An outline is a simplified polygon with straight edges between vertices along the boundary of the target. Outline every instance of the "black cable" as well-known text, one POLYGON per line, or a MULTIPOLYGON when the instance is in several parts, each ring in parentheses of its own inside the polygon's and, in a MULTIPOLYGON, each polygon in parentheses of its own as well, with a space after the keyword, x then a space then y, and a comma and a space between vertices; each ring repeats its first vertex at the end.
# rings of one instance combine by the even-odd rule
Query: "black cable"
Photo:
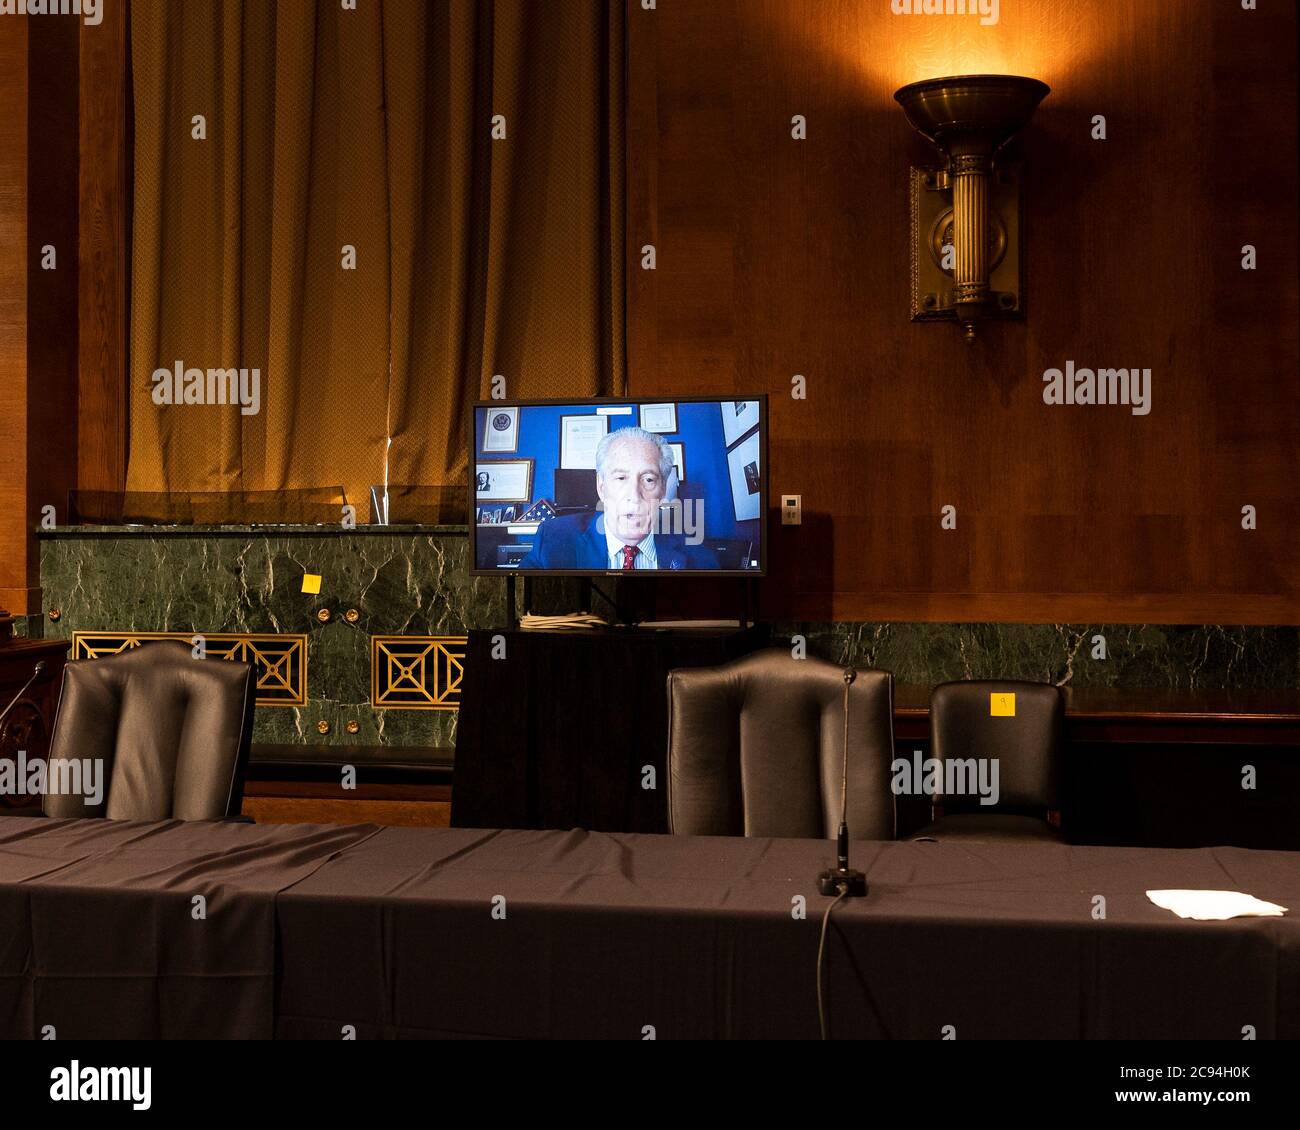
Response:
POLYGON ((825 1041, 829 1039, 823 992, 825 944, 831 912, 848 894, 848 885, 842 885, 838 894, 827 907, 822 922, 817 959, 817 997, 821 1040, 825 1041))
POLYGON ((597 585, 593 579, 587 578, 588 582, 592 591, 601 597, 614 611, 617 616, 620 608, 615 599, 608 595, 597 585))
MULTIPOLYGON (((590 586, 592 591, 603 599, 612 611, 615 621, 623 622, 625 618, 625 610, 623 605, 619 603, 618 595, 623 592, 621 578, 615 577, 613 582, 614 586, 613 591, 615 595, 611 596, 598 586, 594 580, 590 580, 590 586)), ((635 615, 635 608, 630 612, 635 615)))

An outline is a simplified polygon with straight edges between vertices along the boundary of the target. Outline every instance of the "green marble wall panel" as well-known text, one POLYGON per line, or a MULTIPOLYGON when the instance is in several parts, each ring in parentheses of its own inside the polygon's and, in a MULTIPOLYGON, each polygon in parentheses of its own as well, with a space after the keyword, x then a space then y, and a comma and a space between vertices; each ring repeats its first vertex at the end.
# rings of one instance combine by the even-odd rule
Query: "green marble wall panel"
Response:
POLYGON ((840 663, 891 670, 900 684, 932 685, 941 681, 972 678, 1018 678, 1084 687, 1114 687, 1276 689, 1300 687, 1300 630, 1293 627, 1263 627, 1179 625, 935 623, 785 623, 776 626, 777 636, 789 641, 796 633, 805 637, 809 653, 840 663), (1104 659, 1096 639, 1104 639, 1104 659))
MULTIPOLYGON (((468 542, 463 529, 445 529, 340 533, 219 530, 184 532, 69 530, 46 535, 40 546, 45 607, 59 609, 59 620, 42 622, 43 634, 65 638, 80 630, 304 632, 308 635, 308 706, 301 708, 267 706, 257 709, 256 742, 454 746, 455 711, 373 710, 369 705, 370 634, 458 635, 505 622, 505 588, 502 579, 472 577, 467 570, 468 542), (305 572, 323 577, 319 597, 300 592, 305 572), (355 624, 343 618, 349 608, 361 613, 355 624), (349 720, 361 725, 355 736, 344 731, 349 720), (317 619, 321 608, 331 610, 328 624, 317 619), (328 736, 316 730, 322 720, 331 724, 328 736)), ((538 609, 573 607, 565 582, 538 586, 538 609)))
MULTIPOLYGON (((407 528, 343 533, 297 528, 259 529, 126 530, 81 528, 46 533, 40 542, 45 608, 59 608, 59 620, 31 619, 26 630, 68 639, 77 630, 306 632, 308 636, 308 706, 259 708, 255 737, 260 742, 451 747, 455 741, 455 712, 370 708, 369 643, 371 634, 456 635, 505 623, 504 581, 468 575, 468 541, 461 527, 407 528), (301 577, 308 572, 323 576, 320 596, 302 594, 301 577), (352 607, 361 614, 354 624, 342 615, 352 607), (328 624, 316 618, 321 607, 331 610, 328 624), (345 733, 349 720, 361 726, 356 736, 345 733), (330 722, 329 735, 317 733, 319 721, 330 722)), ((900 683, 928 684, 958 677, 1017 677, 1083 686, 1280 688, 1300 686, 1300 631, 1294 628, 1211 626, 861 623, 783 623, 775 626, 779 637, 805 636, 809 652, 839 662, 890 669, 900 683), (1093 658, 1096 635, 1106 637, 1106 659, 1093 658)), ((537 610, 566 611, 578 606, 575 581, 537 583, 537 610)))

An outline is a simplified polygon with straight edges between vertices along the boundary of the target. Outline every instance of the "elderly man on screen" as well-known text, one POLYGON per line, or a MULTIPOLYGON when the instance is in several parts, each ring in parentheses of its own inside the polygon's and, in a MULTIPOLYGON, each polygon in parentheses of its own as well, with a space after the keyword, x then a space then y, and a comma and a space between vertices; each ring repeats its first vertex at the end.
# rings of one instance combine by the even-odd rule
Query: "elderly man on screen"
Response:
POLYGON ((658 509, 666 498, 674 466, 670 450, 661 436, 633 426, 611 431, 600 442, 595 455, 597 492, 604 510, 550 519, 542 523, 532 550, 519 564, 520 569, 629 570, 703 570, 719 568, 715 555, 702 545, 690 545, 682 534, 656 530, 658 509))

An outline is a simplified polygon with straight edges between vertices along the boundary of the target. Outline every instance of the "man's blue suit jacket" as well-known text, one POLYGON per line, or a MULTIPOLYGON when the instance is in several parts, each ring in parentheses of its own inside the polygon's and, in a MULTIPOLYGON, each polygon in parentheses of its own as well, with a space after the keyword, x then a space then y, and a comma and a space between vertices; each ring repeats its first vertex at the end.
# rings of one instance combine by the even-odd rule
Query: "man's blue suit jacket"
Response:
MULTIPOLYGON (((541 524, 532 550, 520 563, 519 569, 610 570, 603 514, 593 511, 545 520, 541 524)), ((655 547, 659 570, 717 570, 719 565, 714 553, 702 545, 687 545, 684 536, 655 534, 655 547)))

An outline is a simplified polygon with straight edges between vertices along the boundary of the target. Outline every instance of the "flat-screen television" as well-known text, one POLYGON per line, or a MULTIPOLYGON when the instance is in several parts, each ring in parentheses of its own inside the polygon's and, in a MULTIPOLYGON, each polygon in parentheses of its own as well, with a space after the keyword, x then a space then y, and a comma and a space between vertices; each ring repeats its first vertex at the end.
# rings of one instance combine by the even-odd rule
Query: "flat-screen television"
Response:
POLYGON ((470 412, 470 549, 475 575, 505 573, 577 575, 636 574, 762 575, 766 568, 767 484, 767 399, 759 394, 741 399, 702 398, 557 401, 491 401, 475 403, 470 412))

